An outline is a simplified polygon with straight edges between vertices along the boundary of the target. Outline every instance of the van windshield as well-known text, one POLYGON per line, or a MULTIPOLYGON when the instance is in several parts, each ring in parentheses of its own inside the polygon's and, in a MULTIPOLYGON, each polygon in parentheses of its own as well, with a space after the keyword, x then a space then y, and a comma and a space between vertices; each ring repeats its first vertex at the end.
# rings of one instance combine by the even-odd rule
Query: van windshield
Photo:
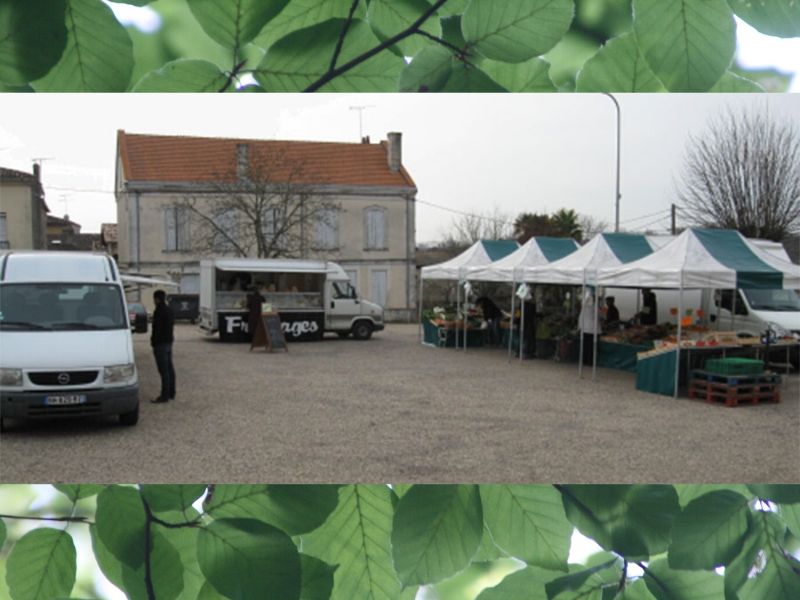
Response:
POLYGON ((800 297, 796 290, 782 289, 746 289, 741 291, 743 291, 751 308, 755 310, 773 311, 780 312, 789 312, 800 311, 800 297))
POLYGON ((4 284, 0 286, 0 327, 4 330, 95 330, 120 329, 128 327, 121 291, 118 286, 105 284, 55 283, 39 283, 35 284, 4 284))

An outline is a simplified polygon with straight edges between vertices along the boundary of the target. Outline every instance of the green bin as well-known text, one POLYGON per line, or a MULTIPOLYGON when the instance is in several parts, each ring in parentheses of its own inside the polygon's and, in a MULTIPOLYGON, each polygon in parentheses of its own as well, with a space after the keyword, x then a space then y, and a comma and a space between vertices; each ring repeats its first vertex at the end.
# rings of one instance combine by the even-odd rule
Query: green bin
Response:
POLYGON ((727 358, 715 358, 706 360, 705 365, 705 370, 712 373, 723 375, 738 375, 759 374, 764 372, 764 362, 761 360, 733 357, 727 358))

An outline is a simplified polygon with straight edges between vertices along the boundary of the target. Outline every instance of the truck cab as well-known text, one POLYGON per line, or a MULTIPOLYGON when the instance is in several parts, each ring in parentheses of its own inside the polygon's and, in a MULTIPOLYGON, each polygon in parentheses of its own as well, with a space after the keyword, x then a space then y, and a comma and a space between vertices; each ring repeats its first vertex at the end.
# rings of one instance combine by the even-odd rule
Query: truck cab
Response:
POLYGON ((8 253, 0 256, 0 428, 6 419, 62 418, 101 415, 118 415, 122 424, 133 425, 139 420, 139 388, 128 312, 123 287, 116 263, 110 256, 98 253, 29 251, 8 253))
POLYGON ((355 339, 364 340, 369 339, 374 331, 381 331, 384 327, 384 311, 380 306, 372 302, 359 298, 356 291, 343 269, 338 264, 329 268, 325 289, 325 303, 326 307, 325 326, 326 331, 335 331, 341 338, 352 334, 355 339))

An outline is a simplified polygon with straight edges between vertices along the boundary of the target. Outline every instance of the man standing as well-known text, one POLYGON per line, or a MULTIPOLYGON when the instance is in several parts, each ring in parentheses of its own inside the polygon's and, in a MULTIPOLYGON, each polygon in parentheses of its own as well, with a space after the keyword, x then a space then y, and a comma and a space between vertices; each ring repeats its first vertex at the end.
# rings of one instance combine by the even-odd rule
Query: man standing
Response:
POLYGON ((657 306, 656 295, 648 288, 642 288, 643 302, 642 310, 640 314, 640 325, 657 325, 657 306))
POLYGON ((166 303, 166 296, 164 290, 155 290, 153 297, 156 306, 153 316, 151 335, 151 344, 157 366, 161 379, 161 394, 150 402, 163 403, 174 399, 176 394, 176 381, 172 358, 172 347, 174 339, 174 318, 171 310, 166 303))

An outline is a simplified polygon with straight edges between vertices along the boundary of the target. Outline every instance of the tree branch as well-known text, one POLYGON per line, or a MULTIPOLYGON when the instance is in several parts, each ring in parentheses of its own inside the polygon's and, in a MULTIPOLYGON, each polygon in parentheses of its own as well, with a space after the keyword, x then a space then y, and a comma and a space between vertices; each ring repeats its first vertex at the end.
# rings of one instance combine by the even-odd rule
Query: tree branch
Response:
POLYGON ((305 92, 313 92, 318 90, 323 86, 340 75, 348 71, 393 45, 418 31, 420 26, 442 6, 448 1, 446 0, 437 0, 437 2, 405 30, 393 36, 343 65, 334 69, 330 69, 316 81, 303 90, 305 92))
POLYGON ((226 92, 241 71, 242 67, 246 64, 246 60, 243 60, 234 65, 233 69, 229 73, 226 81, 223 85, 218 91, 220 93, 226 92))
POLYGON ((348 16, 340 32, 339 36, 329 67, 329 72, 334 70, 342 48, 344 40, 352 22, 355 11, 356 10, 360 0, 353 0, 348 16))
POLYGON ((0 514, 0 518, 27 520, 33 520, 57 522, 82 523, 91 525, 94 522, 85 517, 76 517, 72 516, 66 517, 49 517, 29 516, 25 516, 4 514, 0 514))
POLYGON ((466 49, 459 48, 459 47, 439 37, 433 35, 429 33, 422 30, 418 30, 414 33, 431 40, 451 50, 457 54, 459 58, 465 58, 466 49))
POLYGON ((152 582, 151 554, 152 548, 151 531, 151 527, 154 517, 145 497, 140 495, 145 512, 146 518, 144 536, 144 546, 145 554, 144 558, 145 576, 145 585, 148 597, 148 600, 156 600, 153 581, 152 582))

